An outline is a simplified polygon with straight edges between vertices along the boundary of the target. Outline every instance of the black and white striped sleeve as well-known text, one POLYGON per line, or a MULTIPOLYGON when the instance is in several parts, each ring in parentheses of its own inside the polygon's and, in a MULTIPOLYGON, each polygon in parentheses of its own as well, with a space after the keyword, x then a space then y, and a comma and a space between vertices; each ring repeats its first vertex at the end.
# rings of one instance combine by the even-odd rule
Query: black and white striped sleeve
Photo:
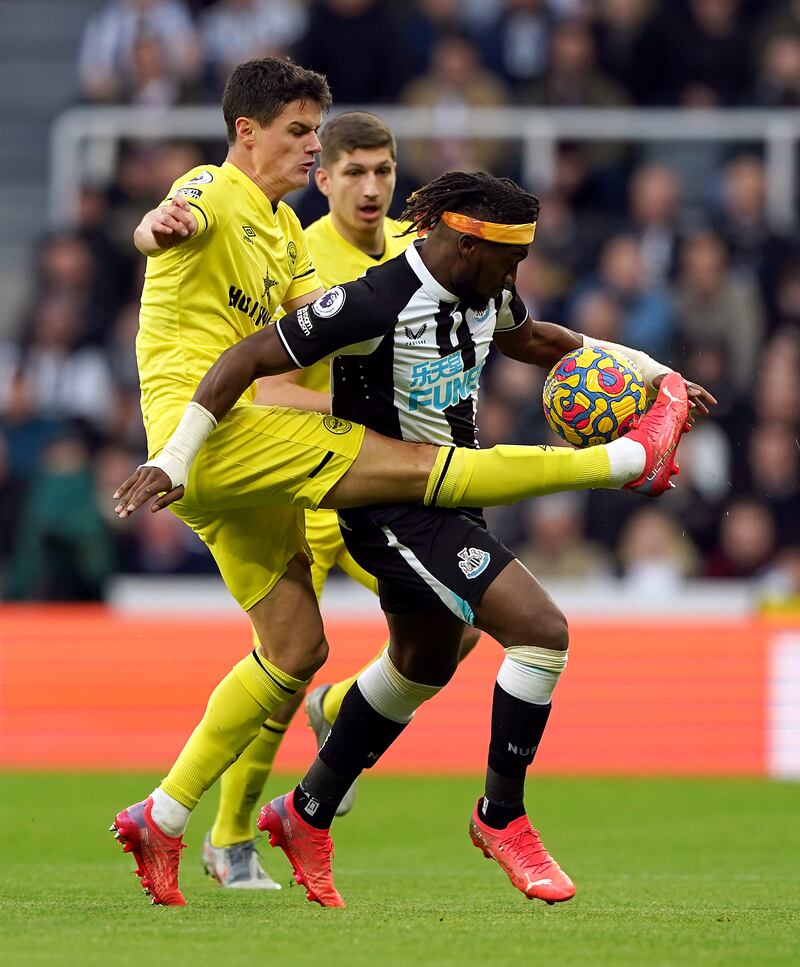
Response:
POLYGON ((288 313, 275 324, 280 340, 292 360, 300 367, 308 367, 321 360, 337 354, 366 355, 374 351, 394 321, 375 289, 369 282, 363 279, 335 286, 327 291, 315 302, 288 313))
POLYGON ((508 332, 516 329, 523 325, 528 318, 529 313, 525 304, 518 294, 515 287, 503 291, 498 298, 495 332, 508 332))

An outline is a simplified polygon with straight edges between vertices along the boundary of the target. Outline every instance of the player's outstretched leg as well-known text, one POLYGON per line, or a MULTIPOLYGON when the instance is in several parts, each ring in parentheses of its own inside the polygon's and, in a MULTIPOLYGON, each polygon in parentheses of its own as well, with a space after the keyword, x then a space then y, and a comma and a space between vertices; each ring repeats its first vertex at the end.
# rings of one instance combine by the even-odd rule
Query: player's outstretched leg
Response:
POLYGON ((644 471, 637 479, 626 484, 625 488, 653 497, 660 495, 672 486, 670 478, 678 473, 679 469, 676 459, 676 450, 680 437, 688 428, 689 404, 685 382, 679 373, 670 373, 662 380, 655 402, 624 439, 641 443, 646 453, 644 471))
POLYGON ((318 830, 302 820, 294 807, 292 791, 275 799, 263 807, 257 821, 258 828, 263 832, 268 833, 270 845, 281 848, 292 865, 294 878, 298 884, 305 886, 308 900, 327 907, 344 907, 345 903, 334 886, 331 864, 333 845, 328 828, 318 830))
POLYGON ((110 828, 126 852, 132 852, 137 864, 136 874, 141 880, 141 885, 146 895, 150 896, 153 904, 182 906, 186 904, 178 885, 178 872, 180 855, 183 848, 182 835, 173 837, 165 834, 152 818, 153 798, 149 797, 143 801, 128 807, 117 814, 110 828))

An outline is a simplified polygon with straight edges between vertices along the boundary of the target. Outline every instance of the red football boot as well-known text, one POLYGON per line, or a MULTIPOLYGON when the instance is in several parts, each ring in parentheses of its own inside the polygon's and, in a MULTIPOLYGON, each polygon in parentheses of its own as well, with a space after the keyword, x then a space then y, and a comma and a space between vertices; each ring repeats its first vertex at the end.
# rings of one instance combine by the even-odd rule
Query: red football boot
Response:
POLYGON ((483 852, 485 857, 496 860, 508 876, 514 886, 530 899, 537 898, 552 904, 571 899, 576 893, 573 882, 548 853, 541 841, 539 832, 533 828, 525 814, 513 821, 504 829, 498 830, 484 824, 480 819, 479 810, 482 800, 478 800, 478 804, 472 816, 469 831, 473 844, 483 852))
POLYGON ((163 832, 152 819, 153 799, 149 797, 143 801, 122 810, 115 818, 110 828, 126 852, 132 852, 137 863, 136 875, 141 878, 141 885, 146 895, 151 896, 153 904, 183 906, 185 902, 178 885, 178 870, 181 852, 184 847, 181 837, 172 837, 163 832))
POLYGON ((258 829, 269 834, 269 842, 272 847, 281 847, 293 867, 295 881, 306 888, 307 899, 326 907, 344 907, 345 903, 333 884, 331 861, 333 854, 333 845, 329 832, 312 827, 299 816, 293 804, 293 791, 273 800, 262 807, 257 822, 258 829))
POLYGON ((678 474, 679 468, 674 455, 682 434, 690 429, 688 423, 689 404, 685 382, 679 373, 669 373, 662 379, 656 399, 646 414, 639 419, 631 430, 625 435, 626 439, 635 440, 644 446, 646 455, 644 472, 637 480, 625 484, 625 488, 653 497, 660 495, 672 486, 670 477, 678 474))

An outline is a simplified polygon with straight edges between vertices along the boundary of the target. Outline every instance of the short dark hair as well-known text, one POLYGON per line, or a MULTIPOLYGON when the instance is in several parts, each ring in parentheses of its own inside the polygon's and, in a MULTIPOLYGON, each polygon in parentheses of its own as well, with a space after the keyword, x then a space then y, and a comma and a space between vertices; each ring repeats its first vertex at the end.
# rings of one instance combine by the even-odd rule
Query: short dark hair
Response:
POLYGON ((393 133, 384 120, 377 115, 367 112, 353 111, 340 114, 327 122, 319 136, 322 147, 320 162, 323 167, 336 162, 342 154, 359 149, 369 149, 385 147, 389 148, 392 158, 396 159, 396 143, 393 133))
POLYGON ((455 171, 443 174, 415 192, 406 200, 407 207, 400 219, 412 222, 408 231, 430 232, 436 225, 445 211, 452 211, 488 221, 510 224, 531 223, 537 220, 539 212, 539 200, 509 178, 499 178, 484 172, 467 173, 455 171))
POLYGON ((314 101, 325 113, 330 107, 332 99, 327 80, 324 75, 304 68, 287 59, 277 58, 264 58, 239 64, 230 75, 226 83, 222 99, 222 108, 227 130, 228 145, 233 145, 236 140, 235 122, 238 117, 254 118, 261 126, 267 126, 293 101, 314 101))

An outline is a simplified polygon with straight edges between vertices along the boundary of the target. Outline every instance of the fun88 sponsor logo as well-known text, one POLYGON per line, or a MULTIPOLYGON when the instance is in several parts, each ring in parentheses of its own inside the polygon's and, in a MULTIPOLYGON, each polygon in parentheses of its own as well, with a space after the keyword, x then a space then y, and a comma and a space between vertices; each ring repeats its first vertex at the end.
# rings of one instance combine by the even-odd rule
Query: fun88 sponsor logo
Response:
POLYGON ((461 354, 457 351, 445 357, 417 364, 412 367, 408 410, 413 412, 425 407, 430 407, 441 411, 471 396, 478 386, 483 362, 465 371, 461 354))

